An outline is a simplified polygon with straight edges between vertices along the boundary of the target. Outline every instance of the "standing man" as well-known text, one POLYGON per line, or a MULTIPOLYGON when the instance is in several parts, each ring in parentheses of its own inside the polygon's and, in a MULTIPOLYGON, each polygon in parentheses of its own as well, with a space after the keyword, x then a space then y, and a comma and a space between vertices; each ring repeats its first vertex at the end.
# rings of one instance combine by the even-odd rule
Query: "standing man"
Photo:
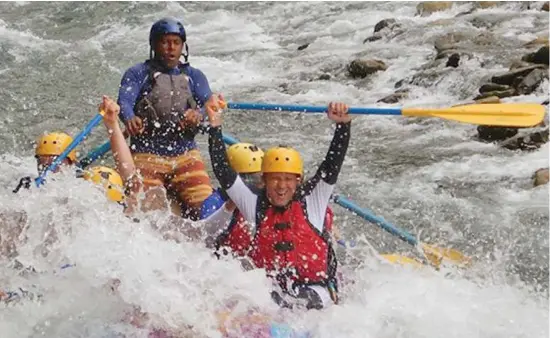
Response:
POLYGON ((165 206, 166 197, 178 202, 178 206, 172 205, 172 210, 194 220, 198 219, 202 203, 213 191, 210 180, 194 139, 198 131, 198 126, 203 117, 200 108, 210 111, 217 111, 224 105, 222 96, 212 93, 207 79, 203 72, 190 66, 188 62, 189 50, 186 41, 186 33, 183 24, 175 19, 165 18, 154 23, 149 34, 150 54, 149 59, 130 68, 123 75, 119 91, 118 103, 121 108, 121 118, 131 136, 130 146, 137 171, 142 177, 140 183, 145 189, 145 203, 141 210, 158 210, 165 206), (182 55, 185 62, 179 61, 182 55))

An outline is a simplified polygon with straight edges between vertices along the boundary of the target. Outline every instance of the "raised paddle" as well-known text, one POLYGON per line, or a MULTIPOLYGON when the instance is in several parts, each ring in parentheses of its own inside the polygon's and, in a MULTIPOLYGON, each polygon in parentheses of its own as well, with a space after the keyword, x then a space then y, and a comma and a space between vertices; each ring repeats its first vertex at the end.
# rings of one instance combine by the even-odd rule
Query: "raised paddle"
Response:
MULTIPOLYGON (((542 122, 545 113, 545 109, 541 104, 527 103, 505 103, 501 104, 473 104, 447 108, 390 108, 378 107, 366 108, 350 107, 348 113, 353 114, 380 115, 398 115, 410 117, 436 117, 454 121, 479 125, 501 126, 514 127, 530 127, 535 126, 542 122)), ((226 104, 229 109, 252 110, 284 111, 297 112, 320 113, 325 113, 329 107, 325 106, 285 105, 274 104, 252 103, 230 103, 226 104)))
POLYGON ((441 265, 443 259, 459 266, 467 266, 472 260, 456 249, 440 248, 435 246, 420 242, 411 234, 404 230, 400 229, 394 225, 375 215, 370 211, 364 208, 359 207, 351 201, 339 195, 334 195, 333 198, 334 202, 343 207, 355 213, 364 219, 375 224, 384 230, 406 242, 416 247, 420 247, 429 261, 437 268, 441 265))
MULTIPOLYGON (((422 264, 416 260, 408 257, 394 254, 383 254, 380 256, 392 263, 397 263, 403 265, 407 264, 412 265, 416 267, 422 266, 422 264)), ((239 142, 238 140, 232 137, 223 134, 224 143, 231 145, 239 142)), ((357 244, 353 241, 349 243, 341 239, 336 242, 344 248, 353 247, 357 244)), ((377 217, 375 216, 371 214, 372 217, 377 217)), ((341 205, 340 203, 336 202, 337 203, 341 205)), ((354 210, 349 209, 352 211, 354 210)))

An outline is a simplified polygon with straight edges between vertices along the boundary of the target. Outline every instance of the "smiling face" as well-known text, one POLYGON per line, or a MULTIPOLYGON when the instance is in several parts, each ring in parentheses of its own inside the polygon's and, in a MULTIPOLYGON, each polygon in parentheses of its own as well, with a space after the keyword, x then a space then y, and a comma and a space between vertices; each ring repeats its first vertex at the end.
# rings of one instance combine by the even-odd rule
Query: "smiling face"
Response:
POLYGON ((280 207, 284 207, 292 200, 297 188, 301 182, 301 176, 293 173, 264 173, 263 177, 268 200, 275 206, 280 207))
POLYGON ((161 37, 156 44, 155 53, 157 57, 163 61, 168 67, 173 68, 177 66, 180 58, 182 54, 183 46, 183 41, 179 35, 175 34, 168 34, 161 37))

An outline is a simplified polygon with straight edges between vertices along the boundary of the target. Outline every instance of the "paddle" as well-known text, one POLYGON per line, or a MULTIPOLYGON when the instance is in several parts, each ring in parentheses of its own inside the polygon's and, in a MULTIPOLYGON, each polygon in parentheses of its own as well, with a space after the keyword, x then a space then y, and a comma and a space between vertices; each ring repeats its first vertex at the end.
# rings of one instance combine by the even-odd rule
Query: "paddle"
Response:
POLYGON ((346 198, 339 195, 334 195, 333 198, 334 202, 343 207, 355 213, 366 220, 375 224, 382 228, 384 230, 398 237, 404 241, 414 246, 420 246, 427 258, 435 267, 439 267, 443 259, 444 259, 460 266, 465 266, 470 263, 471 259, 457 250, 453 249, 441 248, 423 243, 419 242, 413 235, 395 226, 381 218, 376 216, 367 209, 361 208, 346 198))
MULTIPOLYGON (((519 127, 531 127, 539 124, 544 119, 545 109, 541 104, 523 103, 505 103, 503 104, 475 104, 446 108, 386 108, 382 107, 364 108, 359 108, 353 107, 349 109, 349 114, 388 115, 398 115, 410 117, 437 117, 449 120, 479 125, 519 127)), ((326 113, 328 106, 320 106, 286 105, 256 103, 228 103, 227 107, 231 109, 254 110, 284 111, 318 113, 326 113)))
POLYGON ((50 171, 54 171, 73 149, 74 149, 83 141, 85 137, 91 133, 92 129, 100 123, 103 118, 104 113, 105 112, 101 111, 87 124, 82 132, 75 137, 73 141, 53 162, 53 163, 40 173, 40 175, 35 179, 35 183, 37 187, 38 187, 44 183, 46 174, 50 171))

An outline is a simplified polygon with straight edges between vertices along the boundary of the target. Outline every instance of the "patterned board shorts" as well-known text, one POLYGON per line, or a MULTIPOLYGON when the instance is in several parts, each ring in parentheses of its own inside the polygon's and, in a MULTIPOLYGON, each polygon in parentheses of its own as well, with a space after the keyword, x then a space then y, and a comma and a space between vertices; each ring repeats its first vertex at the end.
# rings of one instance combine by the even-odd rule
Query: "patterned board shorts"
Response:
POLYGON ((199 210, 203 202, 213 191, 212 185, 200 153, 196 148, 181 155, 172 157, 166 156, 161 156, 145 153, 139 153, 133 154, 134 163, 138 173, 142 178, 142 182, 145 190, 155 187, 163 186, 168 190, 169 194, 175 195, 183 205, 185 209, 190 209, 199 210))

